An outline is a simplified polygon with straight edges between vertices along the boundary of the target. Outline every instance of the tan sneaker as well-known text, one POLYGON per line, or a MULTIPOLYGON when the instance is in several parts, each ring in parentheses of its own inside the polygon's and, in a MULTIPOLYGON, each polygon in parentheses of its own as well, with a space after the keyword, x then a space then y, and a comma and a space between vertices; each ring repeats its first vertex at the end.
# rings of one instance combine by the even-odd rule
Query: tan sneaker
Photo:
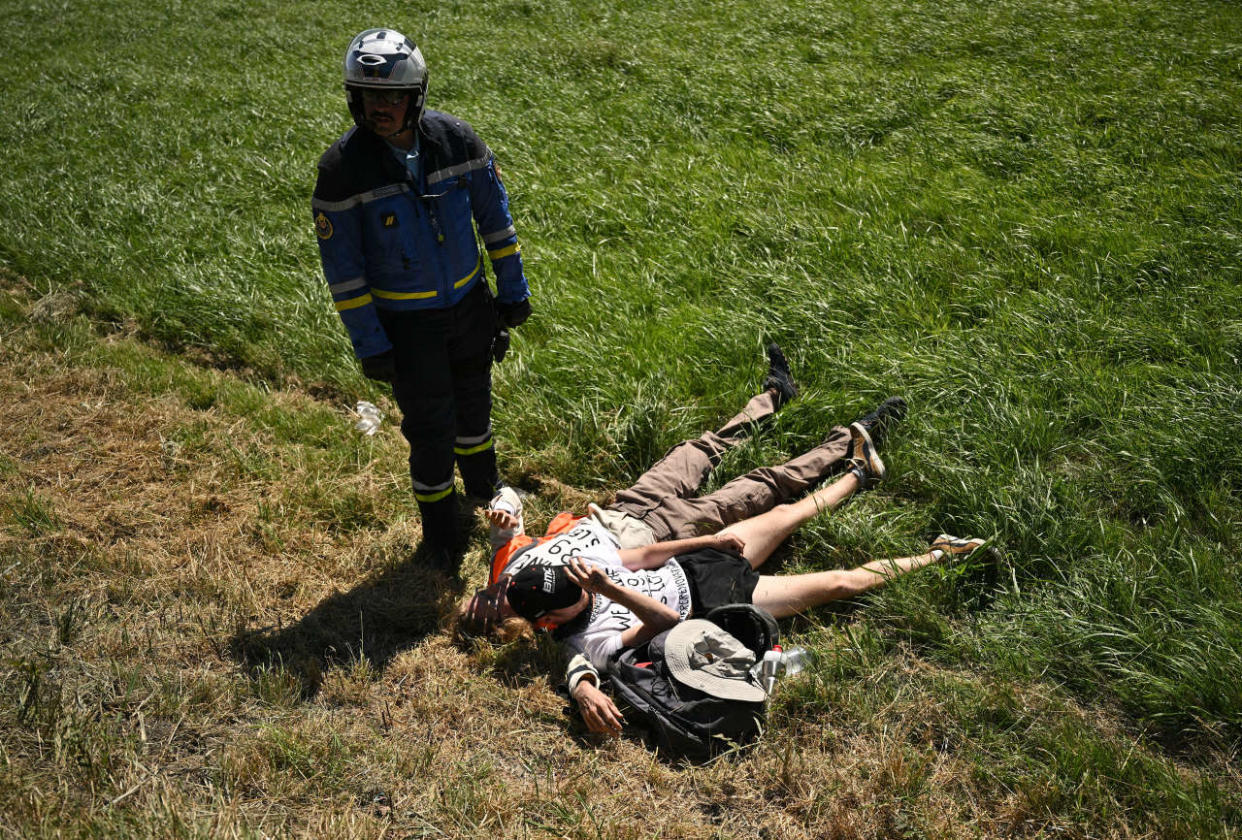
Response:
POLYGON ((930 550, 937 560, 948 558, 948 562, 956 562, 967 559, 976 553, 987 548, 987 540, 980 538, 963 539, 946 534, 941 534, 930 543, 930 550))
POLYGON ((847 456, 848 469, 858 477, 861 490, 869 489, 885 478, 886 468, 876 449, 866 428, 857 421, 849 426, 851 441, 847 456))

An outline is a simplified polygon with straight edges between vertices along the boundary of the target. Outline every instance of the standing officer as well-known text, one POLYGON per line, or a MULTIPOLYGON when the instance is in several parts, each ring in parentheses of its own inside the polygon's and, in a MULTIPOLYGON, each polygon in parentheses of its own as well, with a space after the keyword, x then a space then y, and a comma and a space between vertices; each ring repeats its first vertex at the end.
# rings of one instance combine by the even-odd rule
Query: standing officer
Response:
POLYGON ((500 484, 490 421, 493 348, 502 356, 505 328, 519 326, 530 314, 529 292, 506 194, 492 153, 468 124, 447 114, 424 108, 429 76, 422 55, 413 42, 392 29, 370 29, 353 38, 344 59, 345 100, 356 123, 321 157, 312 206, 323 268, 333 298, 366 376, 391 383, 403 416, 402 431, 410 445, 410 473, 427 543, 450 550, 459 546, 453 467, 458 464, 467 494, 488 499, 500 484), (480 238, 498 282, 495 300, 485 277, 480 238))

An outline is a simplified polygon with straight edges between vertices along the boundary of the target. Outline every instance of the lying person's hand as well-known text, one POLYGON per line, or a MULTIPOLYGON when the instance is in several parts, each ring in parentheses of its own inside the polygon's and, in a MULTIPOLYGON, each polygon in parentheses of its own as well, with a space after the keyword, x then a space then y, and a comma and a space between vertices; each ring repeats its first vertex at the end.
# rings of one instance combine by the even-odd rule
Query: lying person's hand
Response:
POLYGON ((745 546, 745 542, 736 533, 728 532, 722 532, 715 535, 717 542, 717 549, 730 552, 742 555, 745 546))
POLYGON ((501 510, 488 509, 483 512, 484 517, 490 524, 501 530, 513 530, 517 528, 521 521, 510 512, 501 510))
POLYGON ((589 566, 579 557, 572 557, 566 567, 567 574, 571 581, 587 592, 600 594, 612 584, 611 580, 599 566, 589 566))
POLYGON ((477 590, 474 596, 466 606, 465 612, 468 622, 477 632, 488 633, 501 621, 508 582, 508 577, 503 577, 497 585, 477 590))
POLYGON ((597 686, 588 679, 583 679, 575 686, 573 695, 584 722, 591 732, 612 736, 618 736, 624 723, 624 718, 610 697, 602 692, 597 686))

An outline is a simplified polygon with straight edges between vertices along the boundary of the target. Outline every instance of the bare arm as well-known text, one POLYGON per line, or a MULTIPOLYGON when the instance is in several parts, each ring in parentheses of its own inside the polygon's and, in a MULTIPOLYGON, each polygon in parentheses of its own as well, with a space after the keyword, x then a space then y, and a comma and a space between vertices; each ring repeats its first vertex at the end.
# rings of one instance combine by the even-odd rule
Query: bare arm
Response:
POLYGON ((602 595, 630 610, 638 619, 640 623, 624 631, 621 635, 621 645, 627 647, 640 644, 680 622, 680 614, 674 609, 646 595, 615 583, 598 567, 588 566, 579 558, 574 557, 566 567, 570 578, 585 591, 602 595))
POLYGON ((706 548, 710 548, 741 553, 745 544, 735 533, 718 533, 711 535, 656 543, 643 547, 631 549, 624 549, 619 552, 623 567, 631 571, 658 568, 676 555, 706 548))

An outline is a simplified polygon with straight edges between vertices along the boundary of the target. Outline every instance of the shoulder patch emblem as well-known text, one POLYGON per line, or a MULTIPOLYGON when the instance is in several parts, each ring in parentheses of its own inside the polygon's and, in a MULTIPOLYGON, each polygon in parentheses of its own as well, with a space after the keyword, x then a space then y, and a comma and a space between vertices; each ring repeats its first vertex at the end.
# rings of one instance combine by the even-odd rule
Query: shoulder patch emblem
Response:
POLYGON ((329 239, 333 234, 333 226, 324 213, 321 210, 316 216, 314 221, 316 233, 319 238, 325 240, 329 239))

